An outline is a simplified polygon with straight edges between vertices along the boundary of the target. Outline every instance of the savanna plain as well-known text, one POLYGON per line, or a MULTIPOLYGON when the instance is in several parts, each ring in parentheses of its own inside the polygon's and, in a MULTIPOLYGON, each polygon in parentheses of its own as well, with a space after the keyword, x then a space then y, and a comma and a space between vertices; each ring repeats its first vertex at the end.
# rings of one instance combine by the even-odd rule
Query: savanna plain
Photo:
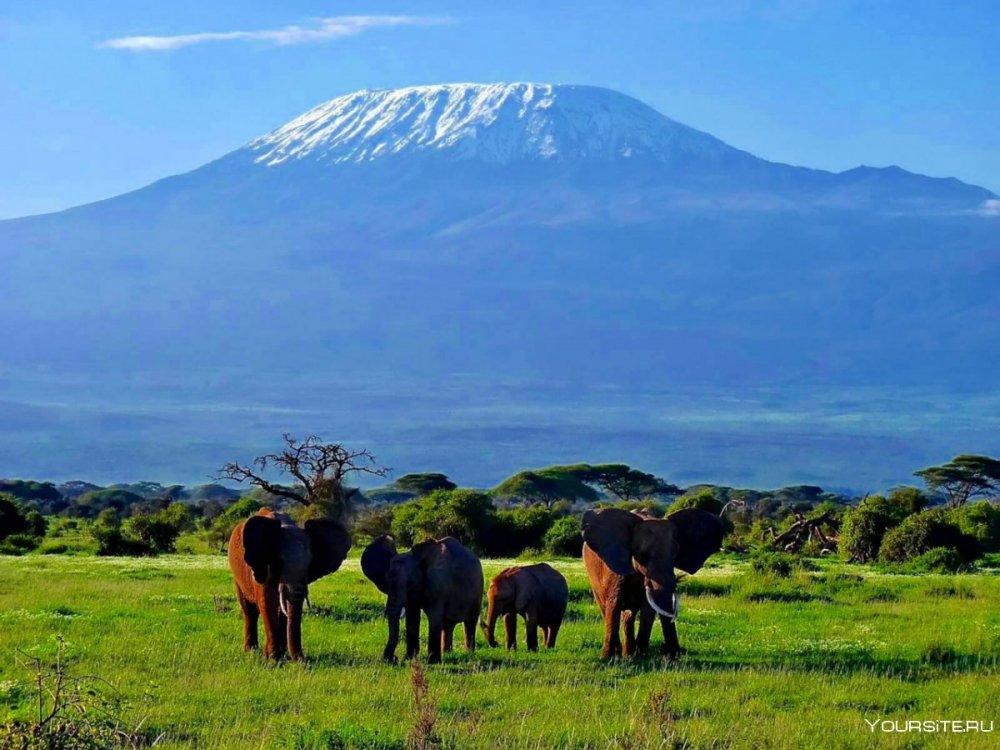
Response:
MULTIPOLYGON (((685 653, 680 660, 601 661, 602 623, 580 560, 554 561, 570 583, 570 606, 556 649, 537 653, 518 651, 487 648, 481 634, 474 654, 457 649, 439 665, 385 664, 380 657, 387 633, 383 596, 361 575, 356 549, 338 572, 312 584, 312 608, 303 622, 304 662, 269 664, 257 653, 242 652, 241 620, 223 555, 177 555, 143 559, 50 556, 0 557, 0 721, 35 718, 39 705, 30 656, 52 664, 60 651, 67 673, 99 678, 97 689, 120 699, 116 718, 162 748, 400 748, 409 746, 475 748, 737 748, 995 747, 1000 733, 883 733, 864 720, 996 720, 1000 693, 1000 570, 987 566, 974 575, 889 575, 827 558, 783 578, 756 572, 738 555, 717 555, 702 571, 679 584, 683 605, 677 627, 685 653)), ((487 580, 513 561, 483 560, 487 580)))

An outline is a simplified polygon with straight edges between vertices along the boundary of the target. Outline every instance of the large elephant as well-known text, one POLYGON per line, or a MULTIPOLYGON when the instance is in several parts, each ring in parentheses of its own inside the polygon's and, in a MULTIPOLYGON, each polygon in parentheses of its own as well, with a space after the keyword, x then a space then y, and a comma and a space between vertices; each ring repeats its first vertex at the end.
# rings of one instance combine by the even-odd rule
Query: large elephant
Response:
POLYGON ((659 520, 619 509, 602 509, 585 513, 582 523, 584 540, 583 557, 595 598, 604 618, 605 630, 602 657, 647 655, 655 615, 659 616, 664 635, 663 654, 674 659, 680 654, 675 622, 679 609, 679 598, 676 591, 675 567, 692 575, 701 568, 707 558, 721 548, 723 525, 720 518, 702 510, 684 509, 659 520), (619 635, 619 627, 624 633, 624 647, 619 635), (639 619, 637 635, 635 629, 635 617, 639 619))
POLYGON ((389 625, 389 636, 383 655, 385 661, 396 662, 395 650, 399 640, 399 620, 406 616, 406 657, 411 658, 419 652, 420 612, 424 611, 428 620, 428 663, 440 662, 442 652, 451 650, 454 627, 460 623, 464 626, 466 650, 474 650, 476 625, 479 618, 483 592, 483 576, 481 564, 477 556, 452 537, 418 543, 407 553, 398 553, 392 536, 384 535, 375 539, 362 553, 361 564, 363 572, 387 597, 386 614, 389 625))
POLYGON ((487 620, 481 623, 488 645, 496 648, 495 627, 498 617, 504 617, 505 644, 508 649, 516 648, 517 615, 525 618, 527 649, 532 652, 538 649, 538 627, 542 630, 545 648, 553 648, 568 604, 568 587, 565 577, 545 562, 533 565, 509 567, 494 577, 487 592, 487 620))
POLYGON ((328 519, 307 520, 301 529, 286 514, 265 509, 236 526, 231 536, 228 549, 228 560, 235 580, 237 596, 244 619, 244 647, 248 650, 258 647, 258 617, 263 617, 266 640, 265 653, 268 658, 279 659, 287 653, 294 661, 302 657, 301 636, 301 621, 304 603, 308 595, 308 584, 339 569, 351 545, 350 535, 341 523, 328 519))

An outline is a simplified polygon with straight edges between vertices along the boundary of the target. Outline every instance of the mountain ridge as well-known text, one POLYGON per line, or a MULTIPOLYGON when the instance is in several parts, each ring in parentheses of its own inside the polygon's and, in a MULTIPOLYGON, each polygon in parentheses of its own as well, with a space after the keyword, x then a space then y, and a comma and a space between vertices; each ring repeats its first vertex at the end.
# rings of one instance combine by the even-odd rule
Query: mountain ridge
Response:
MULTIPOLYGON (((618 169, 611 179, 628 180, 636 192, 646 191, 653 199, 629 198, 667 206, 672 210, 697 210, 721 198, 729 210, 835 209, 996 215, 996 193, 953 177, 930 177, 893 165, 881 167, 862 165, 838 172, 766 160, 672 119, 633 97, 603 87, 522 82, 485 84, 439 84, 391 89, 362 89, 322 102, 299 116, 200 167, 161 179, 126 193, 57 212, 2 220, 0 225, 99 207, 149 191, 154 192, 250 165, 271 167, 342 168, 388 162, 404 176, 435 169, 441 157, 465 167, 483 166, 482 180, 502 179, 517 165, 527 171, 523 180, 539 183, 548 178, 566 181, 568 171, 618 169)), ((258 179, 249 168, 239 179, 258 179)), ((635 215, 650 215, 646 208, 635 215)))

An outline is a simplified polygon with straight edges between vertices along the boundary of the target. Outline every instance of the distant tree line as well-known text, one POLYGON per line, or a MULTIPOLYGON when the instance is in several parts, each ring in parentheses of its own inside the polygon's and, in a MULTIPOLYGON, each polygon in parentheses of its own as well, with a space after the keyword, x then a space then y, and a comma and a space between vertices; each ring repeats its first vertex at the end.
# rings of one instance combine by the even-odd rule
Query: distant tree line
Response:
POLYGON ((218 483, 191 488, 147 482, 102 487, 80 481, 57 484, 24 480, 0 480, 0 554, 22 554, 33 549, 51 553, 85 548, 105 555, 155 555, 183 549, 223 550, 234 525, 264 507, 285 510, 301 520, 322 515, 349 519, 359 540, 389 532, 404 546, 429 537, 454 536, 485 556, 516 556, 526 552, 573 556, 581 552, 580 516, 588 507, 614 506, 661 517, 682 508, 699 508, 722 516, 727 530, 725 545, 730 551, 759 551, 798 555, 837 554, 851 562, 956 570, 1000 550, 1000 508, 988 502, 1000 496, 1000 461, 984 456, 960 455, 948 463, 916 471, 927 488, 903 487, 857 500, 809 484, 764 491, 702 484, 684 488, 625 464, 570 464, 520 471, 489 489, 462 488, 438 471, 407 474, 384 486, 361 491, 345 484, 350 475, 384 476, 387 472, 366 450, 354 451, 310 437, 300 441, 286 435, 282 450, 244 464, 232 462, 224 467, 218 478, 251 485, 241 491, 218 483))

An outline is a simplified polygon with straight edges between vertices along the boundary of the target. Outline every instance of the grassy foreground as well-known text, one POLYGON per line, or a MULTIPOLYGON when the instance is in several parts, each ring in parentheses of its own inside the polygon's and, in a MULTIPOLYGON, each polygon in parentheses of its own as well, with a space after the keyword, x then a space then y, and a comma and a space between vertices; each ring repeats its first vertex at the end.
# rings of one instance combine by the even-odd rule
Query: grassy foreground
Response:
MULTIPOLYGON (((464 748, 826 747, 996 747, 1000 726, 991 734, 873 734, 863 719, 948 719, 1000 721, 997 706, 1000 665, 1000 576, 885 576, 831 562, 821 571, 779 580, 752 575, 744 563, 725 561, 686 580, 679 632, 688 654, 673 666, 660 661, 603 664, 598 658, 603 629, 580 561, 556 563, 570 581, 571 604, 557 650, 535 654, 481 648, 472 656, 460 650, 425 670, 436 721, 433 731, 445 745, 464 748)), ((29 675, 15 662, 15 649, 51 658, 57 633, 64 637, 72 671, 102 676, 128 697, 127 719, 163 736, 158 748, 294 748, 403 747, 416 719, 409 665, 387 666, 379 658, 387 631, 379 592, 361 575, 356 558, 312 587, 313 609, 302 626, 307 663, 274 666, 241 651, 241 625, 225 560, 220 556, 177 556, 146 560, 79 557, 0 557, 0 721, 31 717, 34 707, 29 675)), ((485 561, 487 578, 511 561, 485 561)))

